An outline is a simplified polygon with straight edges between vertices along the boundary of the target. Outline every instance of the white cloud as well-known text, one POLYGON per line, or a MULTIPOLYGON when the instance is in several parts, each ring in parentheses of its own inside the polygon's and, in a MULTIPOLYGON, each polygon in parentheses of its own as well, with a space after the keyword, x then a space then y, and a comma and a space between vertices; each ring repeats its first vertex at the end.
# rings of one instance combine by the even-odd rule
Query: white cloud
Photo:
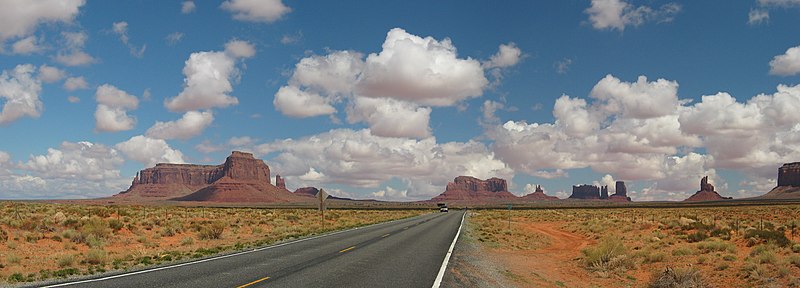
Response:
POLYGON ((221 8, 230 12, 233 13, 233 18, 240 21, 259 22, 271 23, 276 21, 293 10, 289 7, 284 5, 281 0, 230 0, 222 3, 220 7, 221 8))
POLYGON ((67 78, 63 85, 64 89, 68 91, 73 91, 81 89, 88 89, 88 84, 82 75, 81 77, 71 77, 67 78))
MULTIPOLYGON (((449 39, 437 40, 431 37, 422 38, 408 33, 404 29, 395 28, 388 32, 381 52, 368 55, 365 60, 362 53, 351 51, 333 51, 324 56, 314 55, 301 59, 296 65, 288 84, 277 91, 273 104, 277 110, 290 117, 308 117, 336 114, 334 105, 343 101, 350 103, 346 106, 350 123, 366 122, 373 132, 386 136, 409 137, 426 137, 430 132, 428 125, 431 106, 454 106, 467 99, 481 96, 488 85, 484 69, 479 61, 469 58, 459 59, 455 47, 449 39), (401 118, 392 112, 412 117, 414 124, 422 127, 402 129, 402 133, 387 131, 387 120, 401 118)), ((516 64, 521 56, 519 49, 512 44, 500 45, 500 51, 486 64, 496 69, 516 64)))
POLYGON ((758 0, 758 4, 765 6, 771 6, 788 7, 798 5, 800 5, 800 0, 758 0))
POLYGON ((479 178, 502 177, 510 180, 513 172, 481 143, 471 141, 464 143, 455 142, 439 143, 432 137, 417 140, 413 139, 375 136, 369 129, 355 131, 348 129, 339 129, 295 140, 291 139, 281 140, 256 146, 254 150, 259 154, 278 153, 269 164, 290 182, 304 175, 304 179, 316 178, 323 184, 339 184, 375 188, 394 178, 406 183, 407 197, 415 199, 427 199, 442 192, 447 182, 460 175, 471 175, 479 178), (309 178, 312 174, 317 176, 309 178))
POLYGON ((394 201, 402 201, 407 200, 407 190, 398 190, 390 186, 386 186, 385 189, 371 193, 373 197, 379 200, 394 201))
POLYGON ((297 43, 303 39, 303 35, 302 31, 298 31, 297 33, 293 34, 286 34, 280 39, 281 44, 287 45, 297 43))
POLYGON ((177 96, 165 100, 165 106, 172 112, 185 112, 195 110, 201 110, 218 107, 225 107, 238 104, 238 98, 228 95, 233 89, 231 81, 237 80, 241 73, 235 66, 236 57, 246 57, 254 52, 251 45, 242 41, 234 40, 225 45, 232 47, 229 52, 200 52, 192 53, 186 62, 183 70, 184 78, 184 88, 177 96))
POLYGON ((18 65, 12 70, 4 70, 0 76, 0 98, 5 99, 0 116, 0 125, 10 123, 22 117, 26 116, 36 118, 40 116, 44 108, 44 106, 39 97, 41 90, 41 80, 34 76, 35 66, 28 64, 18 65))
POLYGON ((770 62, 770 74, 774 75, 785 76, 791 76, 800 73, 800 46, 788 48, 784 54, 775 56, 770 62))
POLYGON ((96 63, 96 59, 83 51, 82 51, 89 36, 83 30, 78 32, 62 32, 61 35, 65 42, 64 48, 60 50, 55 58, 55 61, 67 66, 84 66, 96 63))
POLYGON ((146 44, 139 48, 129 42, 128 27, 128 23, 124 21, 119 22, 112 23, 112 32, 119 36, 120 41, 128 47, 132 56, 139 58, 143 57, 143 55, 146 49, 146 44))
POLYGON ((748 14, 748 24, 751 25, 756 25, 769 21, 770 16, 769 15, 769 11, 765 10, 757 9, 751 9, 749 13, 748 14))
POLYGON ((49 0, 39 1, 17 0, 0 1, 0 44, 11 38, 28 36, 33 33, 38 25, 44 23, 68 23, 72 22, 79 12, 80 7, 85 4, 85 0, 49 0))
POLYGON ((500 102, 489 100, 485 100, 481 108, 482 114, 483 112, 482 124, 499 124, 500 120, 496 113, 499 109, 500 110, 504 109, 505 105, 500 102))
POLYGON ((184 37, 184 33, 180 32, 173 32, 175 33, 168 34, 165 38, 166 41, 169 46, 173 46, 180 42, 183 38, 184 37))
POLYGON ((68 102, 72 103, 76 103, 80 102, 80 98, 75 96, 68 96, 67 98, 68 102))
POLYGON ((43 155, 31 156, 29 161, 21 164, 19 168, 30 171, 36 171, 41 177, 48 178, 78 178, 87 180, 98 181, 110 179, 117 179, 121 176, 119 168, 124 161, 115 149, 100 144, 96 144, 89 142, 78 142, 76 143, 64 141, 58 149, 53 148, 49 148, 47 155, 43 155))
POLYGON ((115 148, 121 151, 129 159, 142 163, 147 167, 151 167, 158 163, 186 163, 183 159, 183 154, 178 150, 172 148, 162 139, 155 139, 140 135, 133 137, 126 141, 116 144, 115 148))
POLYGON ((15 42, 12 46, 12 53, 17 54, 24 54, 24 55, 36 53, 43 51, 45 49, 40 44, 38 39, 34 36, 29 36, 19 40, 15 42))
POLYGON ((181 13, 184 14, 188 14, 192 13, 196 11, 196 6, 194 2, 195 1, 183 1, 181 5, 181 13))
POLYGON ((602 100, 606 102, 603 108, 606 112, 613 113, 622 112, 623 116, 642 119, 665 116, 674 112, 678 105, 678 99, 677 95, 678 83, 674 81, 670 81, 663 79, 659 79, 653 82, 648 82, 646 76, 640 76, 635 83, 622 82, 619 78, 608 75, 595 85, 590 94, 592 98, 602 100))
POLYGON ((150 128, 147 131, 145 135, 150 138, 161 139, 188 139, 200 135, 214 120, 213 112, 209 111, 197 112, 199 111, 188 111, 179 119, 175 121, 164 122, 158 121, 150 128))
POLYGON ((591 6, 584 11, 589 15, 589 19, 595 29, 601 30, 605 29, 623 31, 626 26, 639 26, 647 22, 655 22, 660 23, 667 22, 671 22, 674 18, 682 9, 680 5, 676 3, 670 3, 663 5, 657 9, 646 6, 635 6, 623 0, 591 0, 591 6))
POLYGON ((133 129, 136 123, 136 118, 126 114, 128 110, 135 110, 138 106, 139 101, 137 97, 108 84, 104 84, 97 88, 96 94, 96 98, 98 105, 95 114, 96 125, 95 130, 102 132, 113 132, 124 131, 133 129))
POLYGON ((564 178, 569 177, 569 174, 565 171, 561 169, 557 169, 553 171, 547 171, 543 170, 537 171, 532 172, 531 175, 537 177, 547 179, 551 179, 564 178))
POLYGON ((500 45, 497 53, 491 56, 489 60, 483 63, 483 67, 487 69, 496 68, 504 68, 513 66, 519 63, 522 57, 522 53, 520 49, 513 43, 503 44, 500 45))
POLYGON ((488 83, 480 63, 472 58, 462 59, 457 58, 456 48, 448 38, 440 41, 430 37, 423 38, 407 33, 404 29, 394 28, 388 32, 380 53, 368 55, 365 62, 365 67, 358 85, 358 94, 363 96, 376 98, 385 97, 414 102, 422 105, 437 106, 450 106, 462 100, 481 96, 488 83))
POLYGON ((431 135, 431 130, 429 127, 431 108, 427 107, 420 107, 414 103, 387 98, 369 98, 356 96, 347 111, 347 119, 349 123, 365 122, 368 124, 372 133, 377 136, 392 137, 405 137, 424 138, 431 135))
POLYGON ((250 43, 246 41, 240 40, 231 40, 225 44, 225 52, 229 55, 234 58, 249 58, 254 56, 256 52, 255 47, 250 43))
POLYGON ((326 99, 317 94, 301 90, 294 86, 283 86, 279 90, 275 95, 273 103, 274 107, 284 115, 292 117, 302 118, 334 114, 337 110, 328 103, 326 99))
POLYGON ((66 72, 58 68, 42 64, 39 68, 38 73, 39 71, 39 78, 42 82, 47 83, 53 83, 62 80, 67 74, 66 72))

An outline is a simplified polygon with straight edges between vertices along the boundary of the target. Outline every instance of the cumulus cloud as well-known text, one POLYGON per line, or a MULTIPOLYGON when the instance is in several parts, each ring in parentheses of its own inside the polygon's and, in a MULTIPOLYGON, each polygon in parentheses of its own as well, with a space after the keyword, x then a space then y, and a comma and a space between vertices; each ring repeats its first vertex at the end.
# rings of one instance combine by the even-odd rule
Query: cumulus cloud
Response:
POLYGON ((83 76, 78 76, 80 77, 71 77, 67 78, 63 85, 63 88, 68 91, 73 91, 81 89, 88 89, 88 84, 83 76))
POLYGON ((749 13, 748 14, 748 24, 751 25, 757 25, 768 21, 769 19, 769 11, 765 10, 757 9, 751 9, 749 13))
POLYGON ((377 136, 392 137, 405 137, 424 138, 431 135, 431 131, 429 127, 431 108, 427 107, 420 107, 414 103, 397 100, 389 98, 369 98, 356 96, 347 111, 347 118, 349 123, 365 122, 368 124, 372 133, 377 136))
POLYGON ((176 96, 165 100, 165 106, 172 112, 185 112, 195 110, 201 110, 218 107, 225 107, 238 104, 238 98, 228 95, 233 89, 232 82, 241 74, 234 64, 238 58, 251 56, 255 53, 251 44, 236 39, 226 44, 226 52, 200 52, 192 53, 186 62, 183 71, 184 77, 184 89, 176 96))
POLYGON ((785 76, 791 76, 800 73, 800 46, 790 48, 783 54, 775 56, 770 62, 770 74, 774 75, 785 76))
POLYGON ((221 8, 232 13, 234 19, 242 21, 271 23, 280 19, 285 15, 292 11, 292 9, 282 3, 282 0, 230 0, 222 3, 220 7, 221 8))
POLYGON ((670 81, 663 79, 659 79, 653 82, 648 82, 646 76, 639 76, 636 83, 626 83, 615 77, 608 75, 594 86, 590 94, 592 98, 602 100, 606 102, 602 109, 609 113, 617 113, 621 112, 625 117, 637 118, 641 119, 659 117, 667 115, 673 112, 678 105, 678 99, 677 95, 678 83, 674 81, 670 81))
POLYGON ((147 167, 151 167, 158 163, 185 163, 182 152, 169 146, 165 140, 161 139, 154 139, 141 135, 133 137, 126 141, 116 144, 114 147, 120 151, 129 159, 142 163, 147 167))
POLYGON ((368 129, 360 130, 338 129, 304 138, 280 140, 254 147, 255 152, 262 155, 273 153, 278 154, 271 160, 270 165, 290 182, 300 182, 299 177, 303 176, 311 184, 343 184, 357 187, 376 188, 385 182, 394 178, 406 183, 407 197, 414 199, 425 199, 442 192, 447 182, 460 175, 471 175, 479 178, 502 177, 509 179, 514 173, 480 142, 471 141, 464 143, 457 142, 437 143, 435 138, 429 137, 419 140, 414 139, 376 136, 368 129), (314 171, 317 176, 315 182, 309 180, 309 171, 314 171))
POLYGON ((34 36, 29 36, 19 40, 12 44, 12 53, 17 54, 21 54, 26 55, 40 52, 44 50, 44 49, 39 42, 41 41, 34 36))
POLYGON ((205 111, 201 112, 197 111, 188 111, 179 119, 175 121, 164 122, 158 121, 151 127, 147 131, 145 135, 150 138, 161 139, 189 139, 199 135, 214 121, 213 113, 210 111, 205 111))
POLYGON ((189 14, 195 12, 196 8, 194 1, 183 1, 181 5, 181 13, 184 14, 189 14))
POLYGON ((366 56, 356 51, 333 51, 324 56, 314 55, 302 59, 297 63, 288 84, 277 91, 273 103, 277 110, 288 116, 297 117, 309 117, 335 114, 337 110, 334 105, 344 101, 348 102, 347 111, 350 122, 366 122, 372 131, 380 134, 387 119, 398 119, 394 112, 412 117, 416 124, 426 126, 418 129, 405 129, 404 133, 382 134, 383 136, 424 137, 429 135, 428 121, 431 107, 442 106, 453 106, 465 100, 481 96, 490 83, 485 76, 486 69, 494 70, 518 64, 522 53, 513 43, 500 45, 500 51, 483 64, 472 58, 459 58, 450 39, 437 40, 432 37, 419 37, 399 28, 389 30, 379 53, 373 53, 366 56))
POLYGON ((489 60, 483 63, 484 68, 490 69, 493 68, 504 68, 513 66, 519 63, 522 57, 522 51, 513 43, 503 44, 500 45, 497 53, 491 56, 489 60))
POLYGON ((68 96, 67 98, 68 102, 72 103, 76 103, 80 102, 80 98, 75 96, 68 96))
POLYGON ((254 56, 256 52, 255 47, 247 41, 239 40, 231 40, 225 44, 225 52, 229 55, 234 58, 249 58, 254 56))
POLYGON ((800 5, 800 0, 758 0, 758 4, 765 6, 774 6, 785 7, 796 6, 800 5))
POLYGON ((39 71, 39 78, 42 82, 47 83, 53 83, 61 80, 66 77, 67 73, 64 71, 55 67, 50 66, 42 64, 39 68, 38 73, 39 71))
POLYGON ((50 0, 38 1, 16 0, 0 1, 0 44, 11 38, 28 36, 33 33, 38 25, 44 23, 68 23, 72 22, 79 12, 79 9, 85 4, 85 0, 50 0))
POLYGON ((667 22, 671 22, 677 14, 681 11, 682 7, 676 3, 670 3, 663 5, 657 9, 646 6, 635 6, 623 0, 591 0, 591 6, 584 11, 589 15, 589 20, 594 28, 600 30, 614 30, 623 31, 628 26, 632 26, 637 27, 647 22, 655 22, 660 23, 667 22))
POLYGON ((279 90, 275 95, 273 103, 274 107, 283 114, 291 117, 302 118, 333 114, 337 111, 333 106, 329 104, 327 100, 318 94, 301 90, 294 86, 283 86, 279 90))
POLYGON ((139 101, 137 97, 108 84, 105 84, 98 87, 95 95, 98 105, 95 114, 96 125, 95 130, 102 132, 113 132, 124 131, 133 129, 136 123, 136 118, 131 116, 127 115, 127 111, 131 110, 135 110, 138 106, 139 101))
POLYGON ((61 34, 65 43, 64 48, 60 50, 55 58, 55 61, 67 66, 85 66, 98 62, 95 58, 83 51, 86 42, 89 36, 83 30, 78 32, 62 32, 61 34))
POLYGON ((95 181, 100 181, 110 179, 116 179, 120 177, 119 167, 124 161, 116 150, 101 144, 97 144, 83 141, 75 143, 66 141, 61 144, 59 148, 49 148, 47 155, 41 155, 31 156, 29 161, 21 164, 19 168, 37 172, 40 177, 51 178, 78 178, 95 181))
POLYGON ((40 79, 34 75, 36 68, 30 64, 18 65, 12 70, 4 70, 0 76, 0 98, 5 100, 0 113, 0 125, 10 123, 24 116, 35 118, 40 116, 44 108, 44 106, 39 97, 42 88, 40 79))

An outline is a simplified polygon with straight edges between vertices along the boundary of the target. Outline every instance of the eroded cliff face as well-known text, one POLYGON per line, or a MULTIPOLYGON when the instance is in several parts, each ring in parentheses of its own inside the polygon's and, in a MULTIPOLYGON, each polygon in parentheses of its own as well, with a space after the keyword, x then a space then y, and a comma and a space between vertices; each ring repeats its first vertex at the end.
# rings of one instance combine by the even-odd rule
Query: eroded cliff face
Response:
POLYGON ((454 181, 447 184, 446 189, 443 193, 430 200, 433 201, 469 201, 473 202, 490 201, 500 199, 514 199, 519 198, 507 191, 507 183, 505 179, 495 178, 491 178, 486 180, 482 180, 469 176, 459 176, 454 179, 454 181))
POLYGON ((800 162, 784 163, 778 170, 778 175, 777 186, 765 195, 760 196, 760 198, 790 199, 800 199, 800 162))
POLYGON ((116 197, 145 200, 211 201, 216 202, 285 202, 292 201, 298 198, 290 192, 270 184, 270 169, 262 160, 254 158, 251 153, 233 151, 223 165, 170 164, 161 163, 151 168, 144 169, 138 173, 129 189, 115 196, 116 197))
POLYGON ((546 195, 540 185, 537 185, 534 192, 533 192, 522 197, 523 198, 527 200, 532 200, 536 201, 547 200, 547 201, 552 200, 559 200, 559 198, 552 196, 546 195))
POLYGON ((601 196, 600 187, 592 185, 582 184, 584 185, 574 186, 573 184, 572 190, 572 194, 567 198, 572 199, 600 199, 601 196))

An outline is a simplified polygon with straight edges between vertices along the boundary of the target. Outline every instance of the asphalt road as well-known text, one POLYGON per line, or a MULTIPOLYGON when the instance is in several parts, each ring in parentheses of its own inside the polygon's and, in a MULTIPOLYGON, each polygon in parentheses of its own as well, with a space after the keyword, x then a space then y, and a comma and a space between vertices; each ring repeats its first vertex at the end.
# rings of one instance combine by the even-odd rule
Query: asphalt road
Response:
POLYGON ((304 240, 269 247, 251 252, 200 262, 193 262, 141 271, 128 274, 121 274, 68 283, 62 287, 361 287, 431 287, 435 280, 462 220, 463 211, 453 211, 449 213, 435 213, 304 240))

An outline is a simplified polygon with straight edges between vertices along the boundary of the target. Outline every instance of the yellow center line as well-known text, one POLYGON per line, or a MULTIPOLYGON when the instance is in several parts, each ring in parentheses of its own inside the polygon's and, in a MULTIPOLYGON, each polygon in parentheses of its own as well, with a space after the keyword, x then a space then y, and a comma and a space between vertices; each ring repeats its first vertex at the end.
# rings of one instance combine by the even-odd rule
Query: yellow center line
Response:
POLYGON ((381 237, 384 238, 390 236, 390 234, 386 234, 381 237))
POLYGON ((339 253, 343 253, 351 250, 355 248, 355 246, 352 246, 350 247, 339 251, 339 253))
POLYGON ((250 286, 257 283, 261 282, 270 278, 271 277, 265 277, 254 281, 237 287, 238 288, 242 288, 250 286))

